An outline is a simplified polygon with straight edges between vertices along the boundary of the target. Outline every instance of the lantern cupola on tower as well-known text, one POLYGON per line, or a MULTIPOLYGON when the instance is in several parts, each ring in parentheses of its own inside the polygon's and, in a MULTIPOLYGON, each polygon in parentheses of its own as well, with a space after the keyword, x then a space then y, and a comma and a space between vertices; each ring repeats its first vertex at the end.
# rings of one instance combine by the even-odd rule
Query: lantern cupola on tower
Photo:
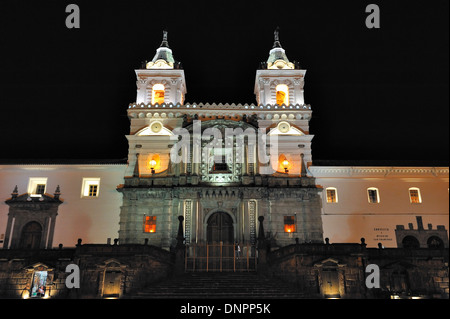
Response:
POLYGON ((159 48, 158 48, 154 57, 151 61, 146 64, 146 68, 149 69, 161 68, 166 69, 173 69, 175 64, 175 61, 171 50, 168 43, 168 32, 164 30, 163 33, 163 40, 159 48))
POLYGON ((295 69, 295 68, 294 64, 290 62, 286 55, 285 51, 282 47, 279 38, 279 29, 277 28, 274 33, 274 44, 267 61, 267 69, 295 69))

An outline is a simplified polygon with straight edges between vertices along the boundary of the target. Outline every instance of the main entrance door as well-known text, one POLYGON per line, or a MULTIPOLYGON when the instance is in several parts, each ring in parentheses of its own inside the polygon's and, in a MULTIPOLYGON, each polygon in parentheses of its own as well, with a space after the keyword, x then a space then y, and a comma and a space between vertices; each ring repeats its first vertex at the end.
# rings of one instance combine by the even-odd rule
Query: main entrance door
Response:
POLYGON ((210 244, 218 243, 229 244, 234 244, 234 232, 233 221, 230 215, 224 212, 218 212, 211 215, 208 221, 207 232, 207 242, 210 244))

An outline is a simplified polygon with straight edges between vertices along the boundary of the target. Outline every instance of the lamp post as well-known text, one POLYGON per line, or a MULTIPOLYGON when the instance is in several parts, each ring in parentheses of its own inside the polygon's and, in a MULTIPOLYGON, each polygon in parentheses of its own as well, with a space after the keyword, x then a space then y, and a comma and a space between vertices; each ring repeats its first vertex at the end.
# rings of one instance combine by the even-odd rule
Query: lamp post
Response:
POLYGON ((156 160, 152 159, 149 164, 150 164, 151 169, 151 173, 154 174, 155 174, 155 167, 157 163, 156 160))
POLYGON ((286 158, 282 163, 282 165, 285 171, 285 173, 289 173, 289 172, 288 168, 290 163, 289 162, 286 158))

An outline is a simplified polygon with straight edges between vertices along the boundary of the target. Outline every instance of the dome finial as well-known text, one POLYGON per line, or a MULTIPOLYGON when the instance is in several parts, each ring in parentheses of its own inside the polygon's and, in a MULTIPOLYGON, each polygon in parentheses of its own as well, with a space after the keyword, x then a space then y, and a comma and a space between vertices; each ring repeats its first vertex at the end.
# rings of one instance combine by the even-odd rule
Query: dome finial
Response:
POLYGON ((279 31, 280 29, 278 25, 274 32, 274 44, 273 48, 281 48, 281 46, 279 38, 279 31))
POLYGON ((160 46, 161 47, 165 47, 169 48, 168 41, 168 31, 165 29, 163 29, 163 40, 160 46))

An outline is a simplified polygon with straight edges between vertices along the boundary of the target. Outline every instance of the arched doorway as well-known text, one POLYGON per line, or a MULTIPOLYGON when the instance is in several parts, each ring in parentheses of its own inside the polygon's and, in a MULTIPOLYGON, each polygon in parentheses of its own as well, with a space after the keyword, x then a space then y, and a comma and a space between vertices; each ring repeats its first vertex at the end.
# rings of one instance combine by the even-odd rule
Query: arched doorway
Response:
POLYGON ((40 247, 41 240, 42 236, 42 228, 40 224, 36 222, 28 222, 24 227, 22 231, 21 239, 20 244, 20 248, 25 249, 39 249, 40 247))
POLYGON ((223 212, 217 212, 210 216, 207 223, 207 243, 218 243, 222 242, 224 244, 230 244, 234 243, 234 233, 233 220, 231 216, 227 213, 223 212))
POLYGON ((427 240, 427 244, 428 248, 433 249, 444 249, 444 243, 441 238, 440 238, 436 236, 432 236, 427 240))
POLYGON ((403 248, 412 249, 416 249, 420 248, 420 244, 418 240, 413 236, 405 236, 402 242, 403 248))

